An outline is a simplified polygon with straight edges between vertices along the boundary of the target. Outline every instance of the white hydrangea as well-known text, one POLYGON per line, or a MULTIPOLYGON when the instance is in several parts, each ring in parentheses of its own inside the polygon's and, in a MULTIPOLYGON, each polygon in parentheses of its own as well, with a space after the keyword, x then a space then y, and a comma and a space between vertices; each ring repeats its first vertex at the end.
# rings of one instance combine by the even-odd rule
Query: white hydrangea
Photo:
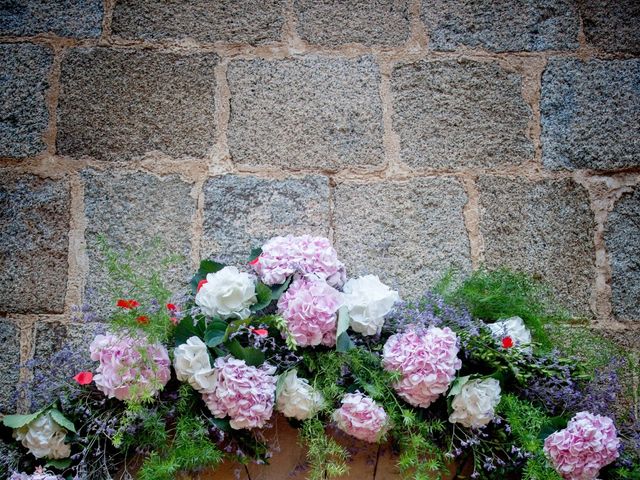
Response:
POLYGON ((392 308, 395 303, 400 300, 398 293, 381 282, 377 275, 367 275, 356 279, 350 279, 343 287, 345 305, 348 309, 350 318, 350 327, 355 331, 367 336, 379 334, 384 323, 384 317, 392 308))
POLYGON ((297 378, 297 370, 290 370, 285 374, 284 385, 278 396, 276 404, 276 409, 281 412, 287 417, 302 420, 308 419, 315 415, 324 405, 324 399, 322 394, 309 385, 308 381, 303 378, 297 378))
POLYGON ((459 423, 468 428, 480 428, 486 425, 492 421, 495 415, 495 407, 500 403, 500 385, 497 379, 491 378, 485 379, 476 379, 468 381, 454 398, 451 405, 454 410, 449 417, 450 423, 459 423))
POLYGON ((198 336, 192 336, 184 343, 175 348, 174 353, 174 366, 178 380, 189 383, 194 389, 202 393, 214 391, 216 383, 215 374, 210 362, 207 346, 198 336))
POLYGON ((514 347, 521 348, 525 351, 531 351, 530 345, 532 341, 531 334, 521 317, 515 316, 507 319, 495 321, 495 323, 489 324, 487 326, 495 337, 500 341, 506 337, 510 337, 514 343, 514 347))
POLYGON ((70 446, 64 443, 65 438, 67 431, 55 422, 49 413, 44 413, 25 426, 14 430, 13 435, 16 440, 20 441, 25 448, 37 458, 61 459, 69 457, 70 453, 70 446))
POLYGON ((212 317, 219 317, 223 319, 232 318, 247 319, 250 315, 250 306, 256 303, 255 280, 250 274, 243 272, 232 266, 227 266, 217 272, 208 274, 205 282, 196 294, 195 301, 205 314, 212 317))

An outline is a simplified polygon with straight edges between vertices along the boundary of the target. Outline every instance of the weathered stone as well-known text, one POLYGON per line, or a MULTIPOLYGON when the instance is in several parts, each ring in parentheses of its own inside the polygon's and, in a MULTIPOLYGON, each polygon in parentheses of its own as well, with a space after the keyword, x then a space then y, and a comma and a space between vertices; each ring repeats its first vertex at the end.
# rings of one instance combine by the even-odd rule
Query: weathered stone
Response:
POLYGON ((640 53, 640 3, 636 0, 618 0, 614 1, 604 0, 588 0, 579 3, 582 17, 585 36, 588 43, 609 52, 615 52, 622 51, 634 53, 640 53))
POLYGON ((301 38, 313 44, 332 45, 332 46, 349 43, 360 43, 366 45, 382 45, 386 46, 401 45, 409 38, 408 0, 358 0, 347 2, 336 0, 295 0, 294 6, 298 16, 298 22, 297 31, 301 38))
POLYGON ((640 165, 640 86, 640 60, 595 60, 584 62, 578 60, 557 58, 550 60, 542 80, 541 110, 543 158, 545 166, 554 169, 614 169, 640 165))
POLYGON ((100 314, 111 310, 114 298, 132 298, 138 295, 126 283, 110 281, 104 264, 105 256, 100 246, 100 236, 104 236, 110 247, 116 252, 132 251, 145 253, 145 258, 133 262, 134 270, 147 275, 153 271, 159 272, 166 286, 175 294, 182 294, 189 272, 192 224, 195 218, 196 200, 190 196, 191 186, 173 175, 161 178, 148 174, 120 172, 104 173, 86 169, 82 174, 85 184, 85 213, 87 220, 86 236, 89 261, 89 275, 87 283, 93 294, 90 299, 100 314), (166 268, 160 262, 172 255, 184 256, 175 267, 166 268), (112 288, 105 292, 113 284, 116 290, 112 288))
POLYGON ((65 37, 79 38, 100 36, 103 13, 103 0, 6 0, 0 3, 0 35, 26 36, 37 35, 43 33, 50 33, 65 37))
POLYGON ((638 254, 640 247, 640 187, 632 193, 625 194, 617 201, 613 210, 608 215, 605 233, 605 240, 612 271, 612 282, 611 280, 613 314, 619 320, 640 320, 640 258, 638 254))
POLYGON ((215 121, 214 117, 215 67, 219 59, 215 54, 185 55, 149 51, 111 50, 100 48, 82 48, 70 51, 62 62, 61 89, 58 113, 58 151, 63 155, 81 156, 86 155, 105 160, 119 160, 141 156, 150 151, 159 151, 173 157, 204 157, 214 144, 215 121))
POLYGON ((11 322, 4 318, 0 318, 0 413, 14 413, 15 409, 15 404, 14 397, 15 387, 19 380, 20 353, 19 340, 19 329, 11 322))
POLYGON ((204 237, 202 250, 203 258, 210 257, 227 262, 245 262, 250 252, 251 248, 261 246, 265 241, 274 236, 292 234, 313 234, 327 236, 329 229, 329 187, 327 178, 320 176, 311 176, 281 180, 275 180, 227 175, 211 179, 205 184, 204 237))
POLYGON ((32 44, 0 44, 0 68, 3 72, 0 78, 0 156, 20 158, 36 155, 45 149, 43 135, 48 125, 48 112, 45 100, 45 94, 48 87, 48 76, 53 56, 51 50, 46 47, 32 44))
POLYGON ((265 60, 234 61, 229 65, 228 78, 231 95, 231 109, 228 138, 231 153, 236 163, 252 165, 266 165, 279 167, 339 169, 349 167, 381 166, 384 162, 382 139, 383 133, 381 100, 379 94, 380 72, 374 60, 369 57, 346 59, 307 57, 303 59, 269 61, 265 60))
POLYGON ((180 40, 191 39, 202 42, 213 42, 220 41, 232 43, 245 43, 258 44, 279 41, 284 23, 284 0, 263 0, 259 2, 252 0, 221 0, 213 2, 209 0, 129 0, 124 2, 117 2, 113 13, 112 30, 114 35, 128 39, 163 40, 169 39, 180 40))
POLYGON ((21 176, 5 170, 1 172, 0 187, 0 223, 3 227, 0 231, 0 312, 31 313, 47 313, 62 312, 65 298, 68 266, 68 242, 70 198, 67 182, 41 179, 30 175, 21 176))
POLYGON ((426 61, 396 66, 392 76, 392 93, 394 104, 393 127, 400 137, 400 159, 411 167, 434 168, 462 168, 478 166, 489 167, 519 163, 532 157, 533 149, 531 140, 527 135, 528 125, 532 115, 530 107, 524 102, 521 92, 522 76, 505 70, 496 63, 484 63, 466 60, 448 61, 426 61))
POLYGON ((460 46, 476 47, 498 52, 509 51, 535 51, 576 49, 579 45, 578 41, 579 17, 574 2, 570 0, 536 0, 528 1, 510 0, 498 2, 490 0, 422 0, 422 18, 426 25, 430 41, 429 45, 433 50, 453 51, 460 46))
POLYGON ((481 209, 481 231, 484 240, 486 265, 491 268, 505 266, 527 272, 549 283, 559 302, 569 309, 571 314, 590 317, 589 304, 595 277, 595 257, 593 239, 594 219, 590 208, 588 194, 584 188, 568 179, 531 182, 524 180, 484 176, 478 180, 481 209))
POLYGON ((337 185, 335 196, 335 243, 340 258, 346 263, 349 277, 369 273, 379 275, 383 281, 398 289, 405 296, 414 297, 423 293, 451 267, 466 271, 471 267, 468 236, 465 227, 462 211, 467 198, 461 184, 453 179, 415 179, 407 182, 345 183, 337 185))

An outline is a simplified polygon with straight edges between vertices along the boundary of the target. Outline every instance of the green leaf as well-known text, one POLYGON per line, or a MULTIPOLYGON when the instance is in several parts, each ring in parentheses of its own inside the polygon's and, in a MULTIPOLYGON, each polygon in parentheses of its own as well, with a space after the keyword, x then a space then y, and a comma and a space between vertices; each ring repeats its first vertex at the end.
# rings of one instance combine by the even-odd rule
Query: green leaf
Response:
POLYGON ((65 417, 59 410, 55 409, 51 409, 49 412, 53 420, 60 426, 71 432, 76 433, 75 427, 72 421, 65 417))
POLYGON ((262 254, 262 248, 260 247, 256 247, 252 249, 247 260, 249 263, 253 261, 257 258, 262 254))
POLYGON ((223 419, 218 418, 208 417, 209 422, 221 430, 225 432, 229 432, 233 430, 232 429, 230 425, 230 420, 225 418, 223 419))
POLYGON ((71 463, 71 459, 67 458, 65 459, 49 459, 45 465, 45 467, 52 467, 60 470, 64 470, 70 467, 71 463))
POLYGON ((185 343, 190 337, 195 336, 204 339, 206 328, 204 318, 199 318, 194 326, 194 318, 187 314, 180 322, 177 326, 175 332, 175 345, 178 346, 185 343))
POLYGON ((2 422, 7 427, 14 429, 20 428, 30 423, 37 418, 42 414, 42 409, 32 414, 20 415, 17 414, 4 416, 2 422))
POLYGON ((228 324, 224 321, 219 319, 215 319, 210 321, 206 328, 204 336, 205 343, 210 347, 214 347, 223 343, 228 326, 228 324))
POLYGON ((263 352, 255 348, 247 347, 242 347, 237 340, 233 340, 227 344, 227 348, 232 355, 237 358, 245 361, 247 365, 254 366, 260 366, 265 360, 265 356, 263 352))
POLYGON ((541 440, 544 440, 550 435, 559 430, 566 428, 568 421, 567 417, 561 416, 556 416, 548 419, 549 420, 542 425, 538 438, 541 440))
POLYGON ((278 376, 278 379, 276 385, 275 399, 277 400, 284 386, 287 375, 292 371, 296 371, 295 367, 294 369, 285 371, 278 376))
POLYGON ((351 340, 347 332, 343 332, 340 336, 337 337, 336 347, 336 351, 343 353, 348 351, 355 347, 354 343, 351 340))
POLYGON ((338 312, 338 317, 336 337, 340 337, 342 333, 346 332, 349 326, 350 320, 348 309, 346 306, 341 306, 338 312))
POLYGON ((256 292, 257 302, 251 306, 251 310, 254 312, 261 310, 267 307, 271 303, 272 297, 272 292, 270 288, 266 285, 259 281, 256 285, 256 292))
POLYGON ((194 296, 197 292, 197 287, 200 281, 206 278, 207 274, 214 273, 219 271, 225 267, 225 265, 219 263, 211 260, 203 260, 200 264, 199 270, 195 273, 190 282, 191 289, 194 296))
POLYGON ((272 292, 271 297, 272 300, 278 300, 281 296, 287 289, 292 281, 292 277, 288 277, 283 284, 279 285, 275 285, 270 287, 272 292))
POLYGON ((448 394, 447 397, 454 396, 461 392, 463 386, 471 379, 471 375, 467 376, 461 377, 457 377, 454 381, 448 394))

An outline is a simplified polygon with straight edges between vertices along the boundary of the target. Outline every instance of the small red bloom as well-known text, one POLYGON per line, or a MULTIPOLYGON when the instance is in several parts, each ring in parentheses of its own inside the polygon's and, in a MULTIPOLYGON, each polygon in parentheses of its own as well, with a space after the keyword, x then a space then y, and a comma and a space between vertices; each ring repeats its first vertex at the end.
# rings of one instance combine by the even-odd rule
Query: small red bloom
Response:
POLYGON ((268 330, 264 329, 251 329, 254 334, 258 335, 263 337, 268 335, 268 330))
POLYGON ((137 307, 140 306, 140 303, 134 299, 118 299, 115 306, 127 309, 132 309, 137 307))
POLYGON ((136 318, 137 323, 141 325, 147 325, 149 322, 149 317, 144 315, 141 315, 136 318))
POLYGON ((254 266, 252 265, 256 265, 259 262, 260 256, 257 257, 248 263, 248 264, 254 266))
POLYGON ((177 310, 177 306, 175 304, 169 303, 167 305, 166 303, 166 308, 171 312, 173 312, 177 310))
POLYGON ((202 287, 204 285, 207 283, 208 283, 206 279, 201 279, 203 280, 200 280, 197 286, 197 287, 196 291, 198 292, 202 287))
POLYGON ((170 319, 171 321, 174 325, 178 325, 179 321, 180 322, 179 318, 175 317, 171 317, 170 319))
POLYGON ((507 336, 502 339, 502 345, 504 349, 512 348, 514 345, 514 343, 511 337, 507 336))
POLYGON ((92 382, 93 378, 93 373, 88 371, 84 371, 86 372, 81 372, 77 374, 77 375, 73 377, 76 382, 80 385, 86 385, 92 382))

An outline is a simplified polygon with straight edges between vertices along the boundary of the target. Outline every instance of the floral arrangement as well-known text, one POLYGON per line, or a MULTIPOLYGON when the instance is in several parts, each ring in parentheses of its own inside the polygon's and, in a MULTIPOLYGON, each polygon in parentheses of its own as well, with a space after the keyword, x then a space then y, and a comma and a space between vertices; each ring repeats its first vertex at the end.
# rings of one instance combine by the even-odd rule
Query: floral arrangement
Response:
MULTIPOLYGON (((397 455, 399 470, 405 478, 509 478, 578 480, 640 478, 640 429, 632 410, 622 414, 615 409, 622 397, 617 376, 622 363, 606 373, 557 349, 545 326, 563 313, 552 307, 546 289, 525 275, 507 271, 478 271, 459 281, 450 275, 418 300, 407 301, 373 274, 351 279, 330 242, 321 236, 290 236, 273 238, 252 252, 245 265, 232 266, 205 259, 191 280, 189 294, 174 299, 155 273, 143 281, 125 256, 107 250, 105 254, 110 271, 130 287, 115 302, 115 312, 107 321, 108 332, 99 332, 89 346, 89 358, 69 349, 59 351, 51 362, 58 377, 55 382, 34 377, 42 385, 53 385, 41 397, 29 396, 34 385, 23 386, 34 413, 4 415, 2 422, 16 443, 0 443, 5 477, 14 480, 92 479, 120 477, 129 470, 131 457, 141 459, 134 477, 144 480, 173 479, 179 472, 215 468, 225 457, 242 462, 268 462, 272 452, 261 431, 270 427, 277 413, 299 429, 299 440, 308 447, 307 476, 311 480, 337 477, 348 472, 349 453, 340 440, 344 434, 363 442, 388 444, 397 455)), ((90 309, 79 306, 78 313, 87 317, 90 309)))

